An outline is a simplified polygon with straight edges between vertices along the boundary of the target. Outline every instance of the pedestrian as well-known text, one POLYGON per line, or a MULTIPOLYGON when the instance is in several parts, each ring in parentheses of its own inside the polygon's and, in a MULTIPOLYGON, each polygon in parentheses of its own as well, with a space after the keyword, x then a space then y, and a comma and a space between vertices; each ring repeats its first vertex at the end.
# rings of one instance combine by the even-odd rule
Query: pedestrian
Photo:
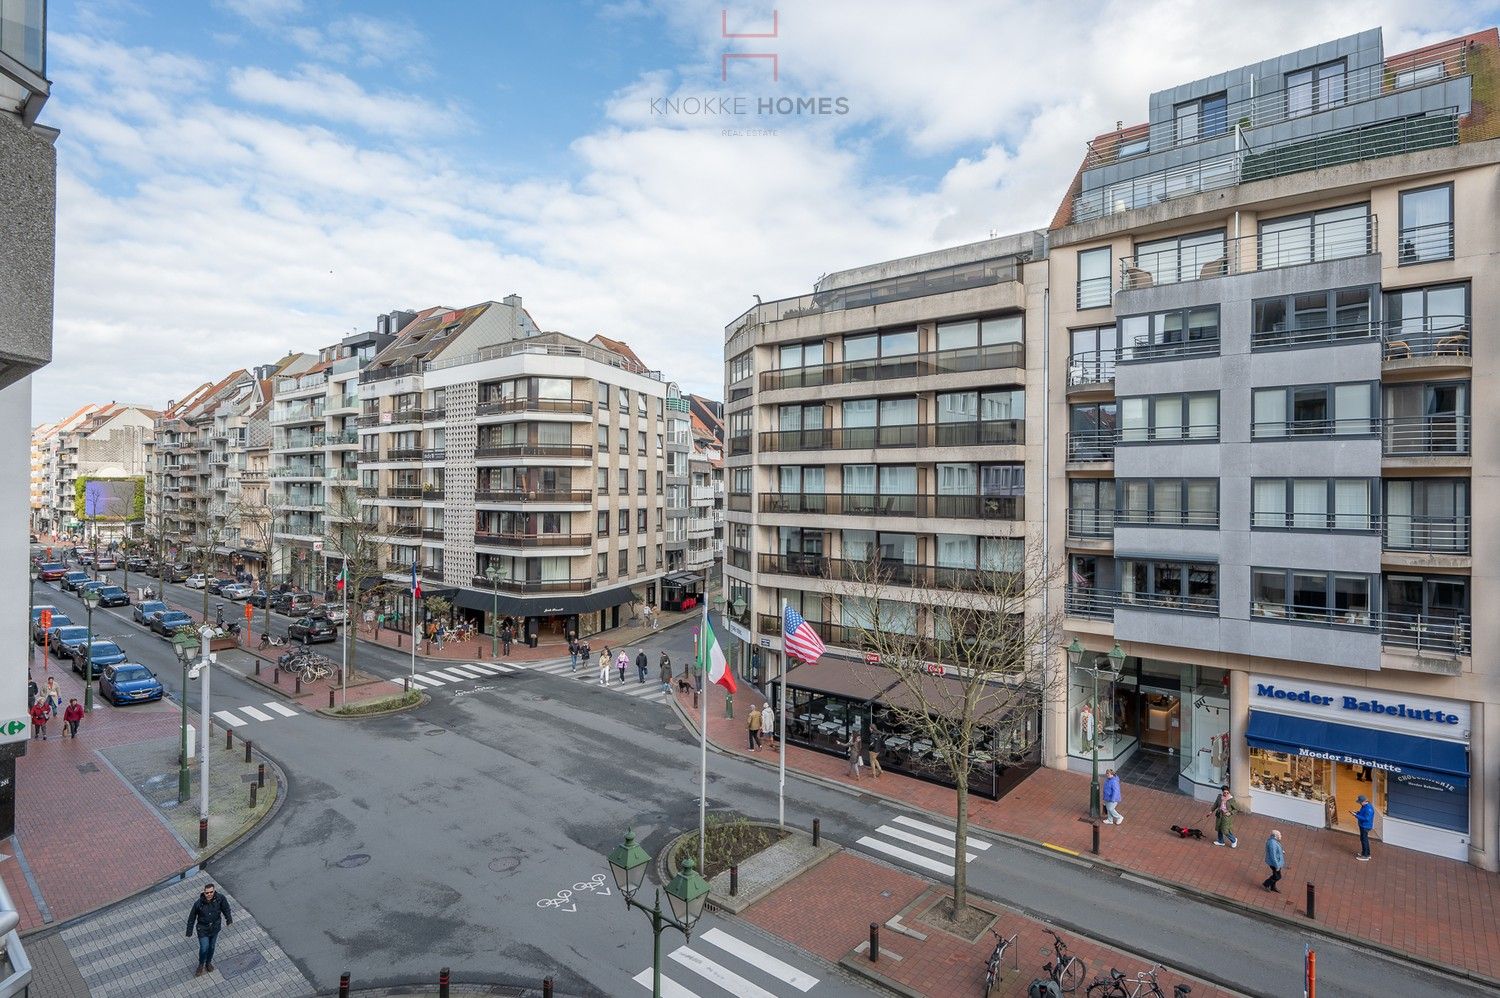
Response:
POLYGON ((861 741, 857 727, 851 727, 847 747, 849 754, 849 775, 856 780, 860 778, 863 762, 861 741))
POLYGON ((48 676, 43 693, 50 714, 55 715, 62 709, 62 699, 60 690, 54 677, 48 676))
POLYGON ((649 665, 649 658, 644 648, 640 648, 636 657, 635 662, 638 678, 638 684, 642 685, 645 683, 649 665))
POLYGON ((33 727, 32 739, 47 739, 47 733, 46 726, 50 717, 50 712, 44 698, 39 696, 34 701, 30 709, 30 714, 33 727))
POLYGON ((534 649, 538 646, 538 632, 536 628, 536 624, 532 622, 528 633, 529 637, 528 642, 530 647, 534 649))
POLYGON ((615 663, 619 673, 619 682, 622 686, 625 681, 626 672, 629 665, 629 659, 627 653, 622 649, 616 659, 615 663))
POLYGON ((1223 846, 1227 838, 1230 848, 1237 848, 1237 838, 1233 833, 1233 816, 1238 810, 1228 786, 1222 785, 1220 794, 1209 814, 1214 818, 1216 835, 1215 845, 1223 846))
POLYGON ((84 715, 83 707, 76 698, 70 698, 69 703, 63 714, 64 727, 63 731, 64 737, 72 736, 76 740, 78 726, 84 715))
POLYGON ((753 752, 758 751, 760 743, 761 719, 759 710, 752 709, 748 712, 747 725, 749 751, 753 752))
POLYGON ((1350 812, 1356 819, 1360 836, 1361 852, 1355 857, 1360 861, 1368 862, 1371 858, 1369 835, 1374 826, 1375 812, 1373 804, 1363 795, 1357 795, 1357 802, 1361 805, 1357 810, 1350 812))
POLYGON ((663 690, 667 695, 671 695, 672 667, 668 654, 664 651, 660 653, 659 664, 659 676, 663 690))
POLYGON ((504 655, 510 655, 513 638, 513 630, 508 624, 502 628, 501 635, 502 648, 504 655))
POLYGON ((40 689, 38 685, 28 672, 28 691, 27 702, 30 704, 35 702, 40 693, 40 689))
POLYGON ((1281 834, 1279 830, 1272 830, 1266 843, 1265 860, 1271 871, 1269 876, 1263 883, 1263 889, 1269 892, 1280 893, 1276 885, 1282 878, 1285 861, 1285 855, 1281 840, 1281 834))
POLYGON ((579 648, 578 643, 570 638, 568 642, 568 648, 570 656, 570 672, 576 672, 578 662, 579 648))
POLYGON ((650 612, 650 625, 652 630, 655 631, 659 629, 659 610, 652 608, 650 612))
POLYGON ((876 728, 872 724, 869 730, 869 743, 866 749, 867 759, 872 778, 878 778, 883 774, 878 757, 881 746, 881 737, 876 728))
POLYGON ((1105 817, 1106 822, 1118 825, 1123 823, 1123 817, 1118 809, 1118 805, 1121 801, 1121 789, 1119 777, 1114 769, 1110 768, 1106 772, 1106 776, 1101 793, 1101 798, 1106 812, 1105 817))
POLYGON ((770 706, 769 701, 763 705, 761 712, 761 732, 763 737, 775 737, 775 721, 774 714, 770 706))
POLYGON ((217 937, 223 925, 232 924, 233 918, 227 899, 218 893, 213 883, 207 883, 191 907, 184 936, 192 937, 196 925, 199 950, 198 966, 194 977, 214 971, 213 958, 217 937))
POLYGON ((602 652, 598 659, 599 673, 599 685, 607 685, 610 665, 610 657, 607 649, 602 652))

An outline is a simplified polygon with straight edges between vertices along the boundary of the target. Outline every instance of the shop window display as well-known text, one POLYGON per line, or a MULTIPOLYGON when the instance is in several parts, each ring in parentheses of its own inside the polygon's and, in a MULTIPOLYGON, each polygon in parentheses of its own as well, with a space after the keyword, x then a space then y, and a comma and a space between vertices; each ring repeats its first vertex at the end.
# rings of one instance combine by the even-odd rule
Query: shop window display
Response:
POLYGON ((1069 734, 1070 753, 1081 756, 1092 754, 1096 741, 1101 759, 1114 759, 1131 746, 1135 738, 1133 711, 1124 708, 1134 699, 1134 691, 1125 689, 1121 683, 1102 679, 1098 681, 1097 713, 1094 708, 1094 674, 1088 666, 1073 668, 1069 701, 1073 706, 1070 713, 1069 734))
POLYGON ((1193 783, 1205 787, 1218 787, 1229 781, 1229 710, 1225 670, 1207 667, 1197 669, 1197 680, 1188 703, 1182 708, 1182 776, 1193 783))

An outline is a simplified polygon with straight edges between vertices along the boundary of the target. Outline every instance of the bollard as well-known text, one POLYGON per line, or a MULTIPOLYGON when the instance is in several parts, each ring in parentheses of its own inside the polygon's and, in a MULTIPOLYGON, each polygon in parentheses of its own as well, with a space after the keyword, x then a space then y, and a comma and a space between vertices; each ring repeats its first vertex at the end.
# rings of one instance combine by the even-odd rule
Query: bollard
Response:
POLYGON ((261 762, 258 766, 257 775, 257 781, 258 786, 264 787, 265 783, 265 764, 261 762))
POLYGON ((812 843, 815 848, 820 844, 820 819, 814 817, 812 825, 812 843))
POLYGON ((738 890, 738 864, 730 864, 730 884, 729 893, 731 897, 737 896, 738 890))
POLYGON ((225 749, 229 750, 233 748, 233 738, 232 729, 226 729, 225 733, 226 737, 225 744, 225 749))
POLYGON ((253 810, 257 807, 258 795, 258 787, 253 781, 249 787, 249 807, 253 810))
POLYGON ((300 674, 294 678, 294 694, 299 696, 302 692, 302 679, 300 674))
POLYGON ((246 739, 244 743, 244 760, 247 764, 252 761, 251 757, 253 742, 251 739, 246 739))
POLYGON ((553 994, 554 980, 551 976, 544 978, 542 992, 544 998, 553 998, 553 994))
POLYGON ((1092 821, 1092 850, 1093 854, 1098 855, 1100 851, 1100 822, 1097 818, 1092 821))
POLYGON ((1315 885, 1311 882, 1306 883, 1306 916, 1310 919, 1315 919, 1315 885))
POLYGON ((351 977, 350 972, 346 971, 341 974, 339 984, 338 998, 349 998, 350 993, 351 977))
POLYGON ((725 693, 725 714, 726 718, 733 719, 734 715, 733 702, 733 694, 725 693))
POLYGON ((879 949, 879 923, 873 922, 870 925, 869 948, 869 957, 872 962, 878 961, 879 949))
POLYGON ((255 670, 254 675, 259 676, 261 672, 261 660, 257 657, 255 664, 255 670))
POLYGON ((281 671, 279 665, 274 669, 273 684, 279 687, 279 683, 281 671))
POLYGON ((699 707, 699 692, 695 687, 693 694, 693 705, 695 710, 699 707))
POLYGON ((335 707, 335 690, 330 686, 328 697, 328 707, 331 709, 335 707))
POLYGON ((208 839, 208 822, 207 818, 200 818, 199 823, 199 848, 206 848, 208 839))
POLYGON ((450 969, 445 967, 440 970, 439 979, 439 998, 450 998, 450 969))

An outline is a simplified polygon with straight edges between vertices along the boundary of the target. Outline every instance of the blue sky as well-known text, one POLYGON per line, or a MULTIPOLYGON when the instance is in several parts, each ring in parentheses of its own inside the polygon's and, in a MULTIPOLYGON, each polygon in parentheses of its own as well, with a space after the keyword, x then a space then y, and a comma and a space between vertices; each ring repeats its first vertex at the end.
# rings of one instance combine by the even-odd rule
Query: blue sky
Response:
POLYGON ((756 0, 489 0, 52 0, 48 70, 55 87, 42 121, 59 128, 58 279, 54 362, 37 377, 36 419, 56 418, 86 399, 160 405, 234 369, 321 347, 394 307, 461 306, 518 292, 542 328, 623 338, 688 390, 719 394, 722 328, 754 300, 805 293, 824 272, 1047 224, 1091 134, 1144 118, 1149 91, 1380 24, 1390 53, 1497 22, 1494 4, 1272 0, 1254 5, 1156 0, 1025 3, 996 0, 756 0), (653 113, 653 99, 842 97, 849 113, 768 119, 653 113), (776 53, 779 81, 764 60, 734 60, 720 82, 723 53, 776 53), (776 10, 775 39, 723 39, 721 11, 734 31, 768 31, 776 10), (774 135, 724 134, 769 124, 774 135))

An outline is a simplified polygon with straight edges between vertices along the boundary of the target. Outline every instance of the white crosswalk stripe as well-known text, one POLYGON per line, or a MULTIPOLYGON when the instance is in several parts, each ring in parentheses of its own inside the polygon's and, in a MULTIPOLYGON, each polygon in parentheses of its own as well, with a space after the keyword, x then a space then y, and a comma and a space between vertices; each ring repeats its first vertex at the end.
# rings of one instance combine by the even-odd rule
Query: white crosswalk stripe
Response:
POLYGON ((268 709, 285 717, 293 717, 297 716, 297 712, 278 703, 274 702, 268 702, 263 705, 268 709))
POLYGON ((656 671, 649 672, 645 683, 640 683, 632 665, 627 674, 627 681, 623 684, 619 683, 617 670, 611 667, 607 684, 598 684, 599 671, 596 663, 582 664, 574 671, 566 658, 556 661, 532 663, 524 667, 531 671, 540 672, 559 677, 579 681, 595 687, 606 685, 610 691, 639 699, 665 703, 668 695, 662 688, 656 671))
POLYGON ((808 991, 818 983, 818 979, 756 948, 717 928, 713 928, 702 934, 701 939, 761 968, 781 980, 804 992, 808 991))
MULTIPOLYGON (((662 967, 661 993, 666 998, 721 998, 726 995, 742 998, 790 998, 810 991, 820 982, 817 977, 719 928, 711 928, 695 941, 671 951, 662 967)), ((653 971, 649 966, 632 979, 647 989, 652 987, 653 971)))
POLYGON ((258 707, 246 705, 235 708, 226 708, 214 712, 214 717, 231 728, 243 726, 250 722, 245 718, 262 722, 299 716, 300 712, 277 702, 267 702, 258 707))
POLYGON ((485 673, 471 666, 463 665, 452 665, 443 667, 445 671, 458 674, 467 678, 474 679, 485 677, 485 673))
POLYGON ((437 673, 426 673, 428 674, 417 675, 415 678, 429 686, 441 686, 453 681, 451 678, 437 678, 437 673))
POLYGON ((413 676, 408 678, 412 684, 421 689, 435 687, 443 684, 433 681, 422 676, 413 676))
POLYGON ((450 672, 444 669, 430 671, 427 675, 443 679, 450 682, 462 682, 472 678, 456 672, 450 672))
POLYGON ((224 723, 232 727, 244 726, 247 722, 227 710, 214 711, 214 716, 219 719, 224 723))
MULTIPOLYGON (((889 823, 883 824, 871 833, 856 840, 856 845, 866 850, 944 877, 952 877, 955 854, 955 829, 903 816, 893 816, 889 823)), ((966 835, 965 863, 972 863, 979 854, 990 848, 991 844, 966 835)))
POLYGON ((239 708, 240 711, 254 719, 260 721, 268 721, 273 719, 272 715, 258 709, 258 708, 246 705, 239 708))

